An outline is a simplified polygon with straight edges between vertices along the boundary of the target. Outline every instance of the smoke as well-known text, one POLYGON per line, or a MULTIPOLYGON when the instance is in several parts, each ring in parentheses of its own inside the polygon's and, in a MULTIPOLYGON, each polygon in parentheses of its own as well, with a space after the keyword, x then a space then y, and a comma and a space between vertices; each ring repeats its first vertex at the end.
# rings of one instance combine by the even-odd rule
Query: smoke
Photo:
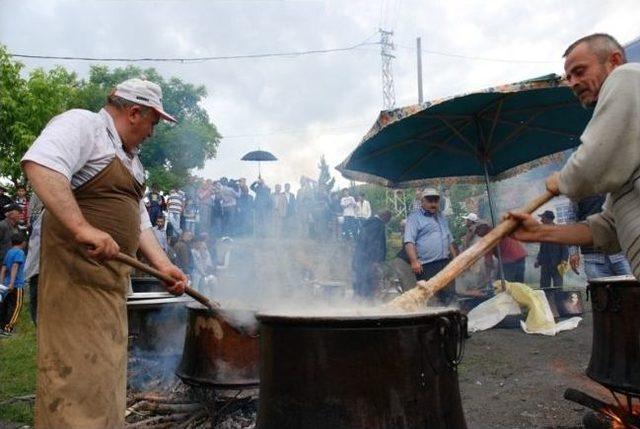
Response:
POLYGON ((178 302, 174 304, 166 304, 151 308, 132 305, 128 306, 129 320, 129 334, 128 388, 135 391, 162 390, 169 388, 176 380, 175 371, 180 361, 184 342, 187 310, 183 303, 178 302))

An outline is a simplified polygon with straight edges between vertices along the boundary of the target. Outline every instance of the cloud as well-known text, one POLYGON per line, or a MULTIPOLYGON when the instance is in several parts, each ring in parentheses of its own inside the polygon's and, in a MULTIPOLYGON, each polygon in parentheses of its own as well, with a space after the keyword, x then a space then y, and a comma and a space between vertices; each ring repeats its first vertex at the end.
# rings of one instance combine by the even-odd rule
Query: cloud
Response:
MULTIPOLYGON (((498 59, 511 59, 515 62, 476 60, 423 53, 424 98, 437 98, 563 70, 560 56, 565 46, 580 36, 596 31, 608 31, 624 42, 636 37, 638 17, 636 1, 566 0, 544 0, 533 2, 462 0, 446 2, 426 2, 417 0, 307 1, 31 1, 5 0, 0 3, 0 40, 12 52, 39 54, 114 57, 185 57, 296 51, 351 46, 364 40, 375 41, 380 24, 394 30, 395 55, 393 66, 397 105, 414 104, 417 100, 415 37, 421 36, 424 50, 498 59), (516 60, 551 61, 540 63, 523 63, 516 60)), ((243 176, 256 177, 258 166, 238 160, 245 153, 259 147, 274 152, 281 161, 263 165, 264 176, 273 182, 296 181, 301 174, 317 177, 317 160, 323 153, 332 167, 342 161, 370 128, 382 107, 381 72, 379 46, 371 45, 349 51, 320 55, 207 62, 192 64, 159 63, 138 65, 154 67, 165 76, 175 76, 198 85, 205 85, 209 94, 203 105, 224 137, 217 157, 197 173, 210 178, 243 176)), ((90 65, 82 62, 62 62, 64 66, 86 76, 90 65)), ((57 62, 38 60, 23 61, 29 67, 51 67, 57 62)))

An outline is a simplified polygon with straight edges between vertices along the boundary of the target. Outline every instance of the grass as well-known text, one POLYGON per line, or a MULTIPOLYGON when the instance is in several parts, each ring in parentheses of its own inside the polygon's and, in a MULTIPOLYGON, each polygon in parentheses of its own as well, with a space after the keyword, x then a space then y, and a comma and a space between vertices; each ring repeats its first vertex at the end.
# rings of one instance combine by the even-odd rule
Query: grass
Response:
POLYGON ((36 379, 36 338, 35 327, 30 318, 28 306, 28 294, 25 290, 25 302, 22 308, 19 321, 12 336, 0 338, 0 422, 11 422, 29 424, 33 424, 33 401, 14 401, 7 403, 10 399, 18 396, 31 395, 35 393, 36 379))

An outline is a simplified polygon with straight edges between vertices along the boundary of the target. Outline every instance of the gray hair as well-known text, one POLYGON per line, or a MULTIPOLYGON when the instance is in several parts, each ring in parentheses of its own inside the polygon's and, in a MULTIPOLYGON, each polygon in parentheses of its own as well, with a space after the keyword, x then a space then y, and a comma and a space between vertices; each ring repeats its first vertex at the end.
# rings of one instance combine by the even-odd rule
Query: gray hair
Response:
POLYGON ((119 110, 126 109, 133 106, 140 106, 141 116, 144 117, 149 113, 152 108, 148 106, 141 105, 128 100, 116 95, 110 94, 107 98, 107 104, 114 107, 119 110))
POLYGON ((580 44, 584 42, 587 43, 590 49, 597 57, 601 64, 605 62, 611 53, 616 52, 616 51, 621 53, 622 59, 622 63, 626 63, 627 60, 624 48, 621 45, 613 36, 605 33, 595 33, 581 38, 572 43, 566 50, 563 55, 564 59, 580 44))

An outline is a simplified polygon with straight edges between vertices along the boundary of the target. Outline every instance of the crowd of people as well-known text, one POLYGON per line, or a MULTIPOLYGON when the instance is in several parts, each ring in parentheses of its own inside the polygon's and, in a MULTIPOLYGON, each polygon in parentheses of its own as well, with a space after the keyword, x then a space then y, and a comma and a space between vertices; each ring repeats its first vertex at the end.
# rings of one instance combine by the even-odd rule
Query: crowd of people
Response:
POLYGON ((354 192, 346 188, 332 193, 311 179, 302 176, 299 189, 294 193, 290 183, 275 184, 273 190, 261 177, 249 185, 245 178, 233 179, 223 177, 218 180, 192 178, 187 185, 180 189, 172 189, 162 192, 155 186, 146 195, 144 200, 157 240, 174 263, 186 273, 190 274, 192 283, 196 288, 205 289, 205 283, 215 278, 215 273, 224 263, 224 254, 216 255, 220 243, 229 243, 237 237, 264 238, 312 239, 318 241, 337 240, 356 241, 366 221, 372 217, 371 205, 363 193, 354 192))
POLYGON ((159 218, 163 217, 168 237, 179 237, 183 231, 188 231, 197 236, 204 234, 217 238, 250 236, 263 237, 298 237, 322 240, 333 238, 355 239, 363 221, 371 217, 371 206, 362 193, 353 193, 348 188, 336 193, 328 191, 311 179, 302 176, 299 189, 294 194, 290 183, 276 184, 273 189, 261 178, 248 185, 246 178, 230 179, 224 177, 218 180, 193 178, 185 187, 162 192, 155 186, 146 196, 145 203, 153 226, 159 218))
MULTIPOLYGON (((26 187, 22 186, 16 187, 14 197, 7 195, 7 189, 0 185, 0 260, 1 264, 0 269, 0 335, 5 336, 11 335, 17 322, 24 300, 26 251, 32 216, 37 216, 38 207, 31 205, 27 192, 26 187)), ((30 200, 36 204, 37 198, 30 200)))

